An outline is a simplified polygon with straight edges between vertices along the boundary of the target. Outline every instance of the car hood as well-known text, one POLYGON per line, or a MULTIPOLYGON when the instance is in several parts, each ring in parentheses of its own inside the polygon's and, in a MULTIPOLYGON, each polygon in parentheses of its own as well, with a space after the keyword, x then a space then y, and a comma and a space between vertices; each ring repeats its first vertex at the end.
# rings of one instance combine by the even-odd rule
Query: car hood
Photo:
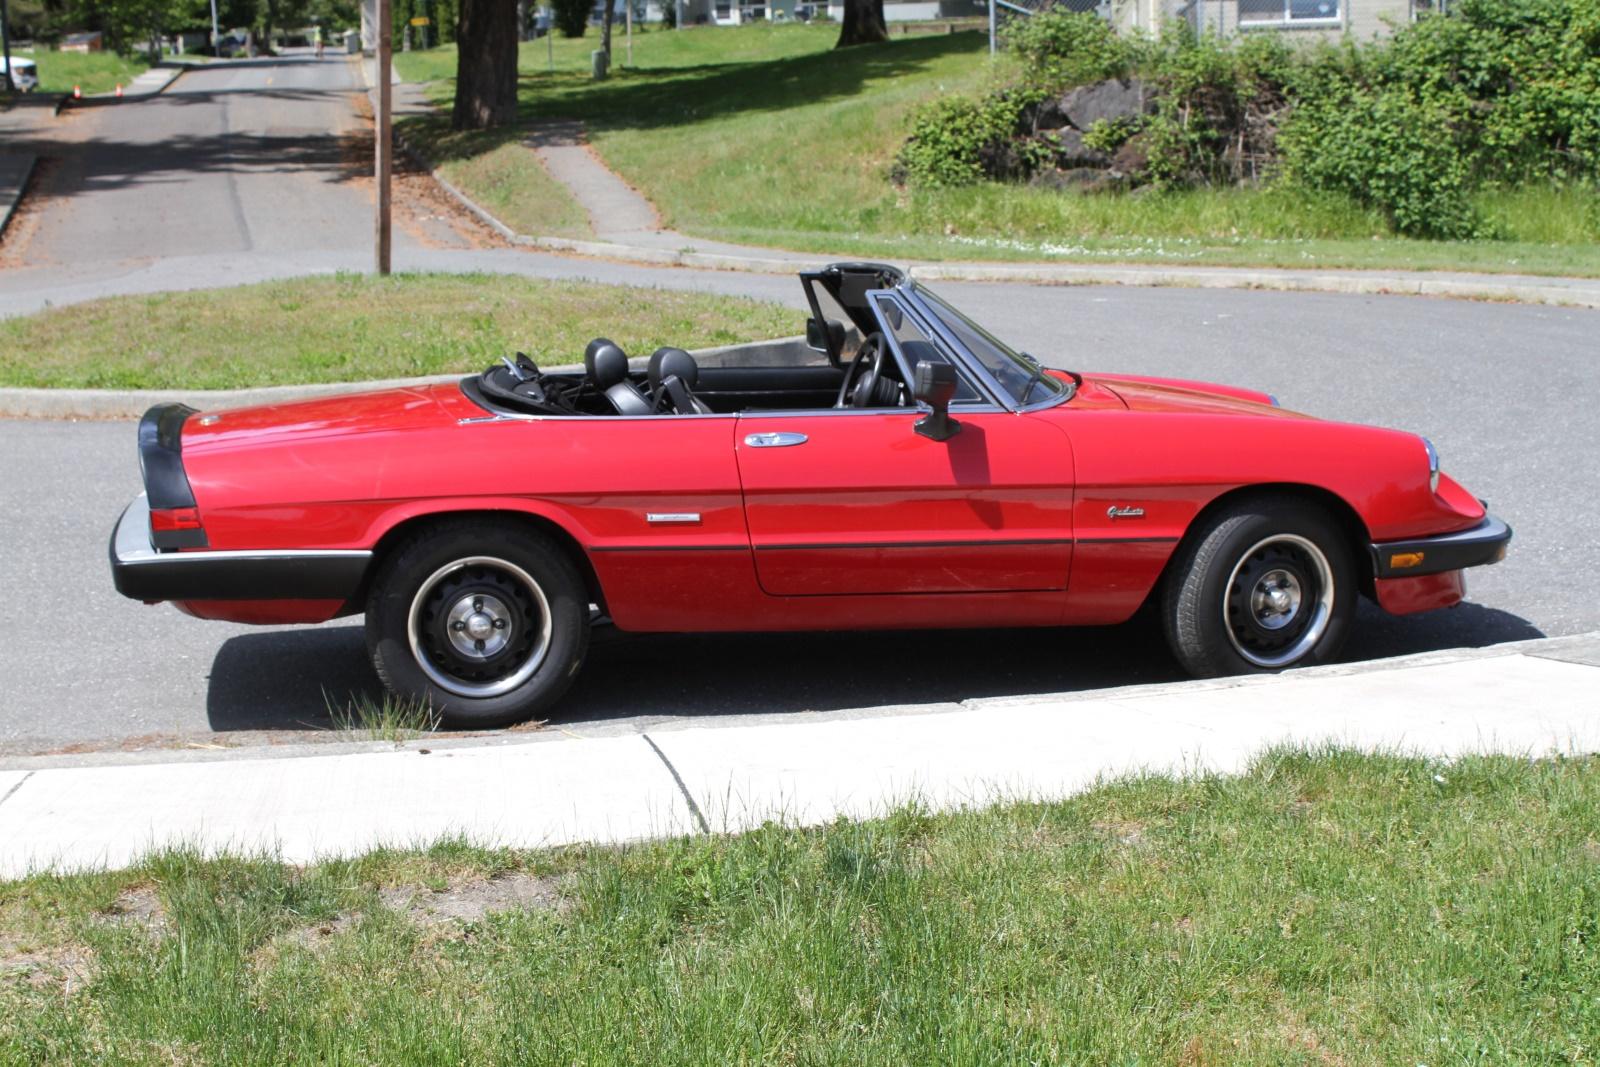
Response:
POLYGON ((1300 418, 1309 417, 1277 407, 1269 394, 1235 387, 1195 381, 1134 376, 1095 374, 1085 376, 1087 380, 1114 393, 1132 411, 1196 414, 1237 415, 1300 418))
POLYGON ((342 394, 276 404, 205 412, 188 418, 183 430, 183 449, 186 454, 200 454, 271 443, 348 435, 433 428, 482 411, 464 397, 455 381, 433 385, 396 388, 363 393, 342 394))

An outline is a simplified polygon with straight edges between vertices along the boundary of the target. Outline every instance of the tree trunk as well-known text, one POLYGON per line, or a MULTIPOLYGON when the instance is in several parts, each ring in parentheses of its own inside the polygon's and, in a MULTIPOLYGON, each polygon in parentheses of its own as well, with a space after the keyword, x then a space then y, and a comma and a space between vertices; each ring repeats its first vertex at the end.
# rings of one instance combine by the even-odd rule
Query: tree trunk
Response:
POLYGON ((602 50, 606 53, 608 70, 610 66, 611 52, 612 30, 614 15, 615 0, 603 0, 602 45, 602 50))
POLYGON ((517 34, 519 41, 525 41, 530 40, 529 33, 528 4, 529 0, 517 0, 516 9, 516 14, 518 27, 517 34))
POLYGON ((840 48, 863 44, 886 42, 888 35, 882 0, 845 0, 841 32, 835 47, 840 48))
POLYGON ((461 0, 457 33, 458 55, 456 93, 451 126, 455 130, 477 129, 513 124, 517 117, 517 33, 515 0, 461 0))

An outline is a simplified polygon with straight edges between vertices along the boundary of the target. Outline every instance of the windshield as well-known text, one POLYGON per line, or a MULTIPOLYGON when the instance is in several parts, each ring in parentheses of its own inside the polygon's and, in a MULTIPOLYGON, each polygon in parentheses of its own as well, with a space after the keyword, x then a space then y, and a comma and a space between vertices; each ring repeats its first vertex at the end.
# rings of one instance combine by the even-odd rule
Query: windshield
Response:
POLYGON ((927 288, 917 286, 918 293, 962 345, 972 354, 1020 406, 1060 396, 1068 387, 1058 379, 1046 374, 1033 358, 1014 351, 927 288))

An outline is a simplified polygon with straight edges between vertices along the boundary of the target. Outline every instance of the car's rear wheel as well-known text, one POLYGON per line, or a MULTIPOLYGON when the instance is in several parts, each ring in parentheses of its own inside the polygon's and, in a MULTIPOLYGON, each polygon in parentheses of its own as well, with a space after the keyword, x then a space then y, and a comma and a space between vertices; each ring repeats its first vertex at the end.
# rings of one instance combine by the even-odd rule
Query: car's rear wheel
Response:
POLYGON ((387 557, 374 581, 366 612, 366 640, 378 675, 396 696, 429 704, 447 725, 459 727, 492 727, 529 719, 550 707, 563 695, 581 666, 588 643, 588 597, 581 577, 562 549, 536 531, 512 523, 459 521, 438 525, 401 544, 387 557))
POLYGON ((1355 610, 1356 576, 1351 544, 1331 515, 1313 503, 1257 497, 1221 509, 1189 534, 1173 561, 1162 597, 1163 624, 1174 654, 1187 671, 1198 678, 1264 672, 1331 662, 1346 639, 1355 610))

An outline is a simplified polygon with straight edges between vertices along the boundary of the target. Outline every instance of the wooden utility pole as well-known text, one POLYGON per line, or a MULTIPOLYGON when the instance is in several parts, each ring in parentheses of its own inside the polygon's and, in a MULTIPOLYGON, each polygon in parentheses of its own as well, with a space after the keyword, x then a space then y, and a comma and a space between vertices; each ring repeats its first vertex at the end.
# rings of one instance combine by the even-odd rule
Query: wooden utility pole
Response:
POLYGON ((391 90, 392 20, 390 0, 377 0, 376 55, 378 95, 375 122, 375 159, 376 205, 375 235, 376 247, 376 270, 379 275, 389 275, 391 268, 391 174, 392 152, 392 95, 391 90))

